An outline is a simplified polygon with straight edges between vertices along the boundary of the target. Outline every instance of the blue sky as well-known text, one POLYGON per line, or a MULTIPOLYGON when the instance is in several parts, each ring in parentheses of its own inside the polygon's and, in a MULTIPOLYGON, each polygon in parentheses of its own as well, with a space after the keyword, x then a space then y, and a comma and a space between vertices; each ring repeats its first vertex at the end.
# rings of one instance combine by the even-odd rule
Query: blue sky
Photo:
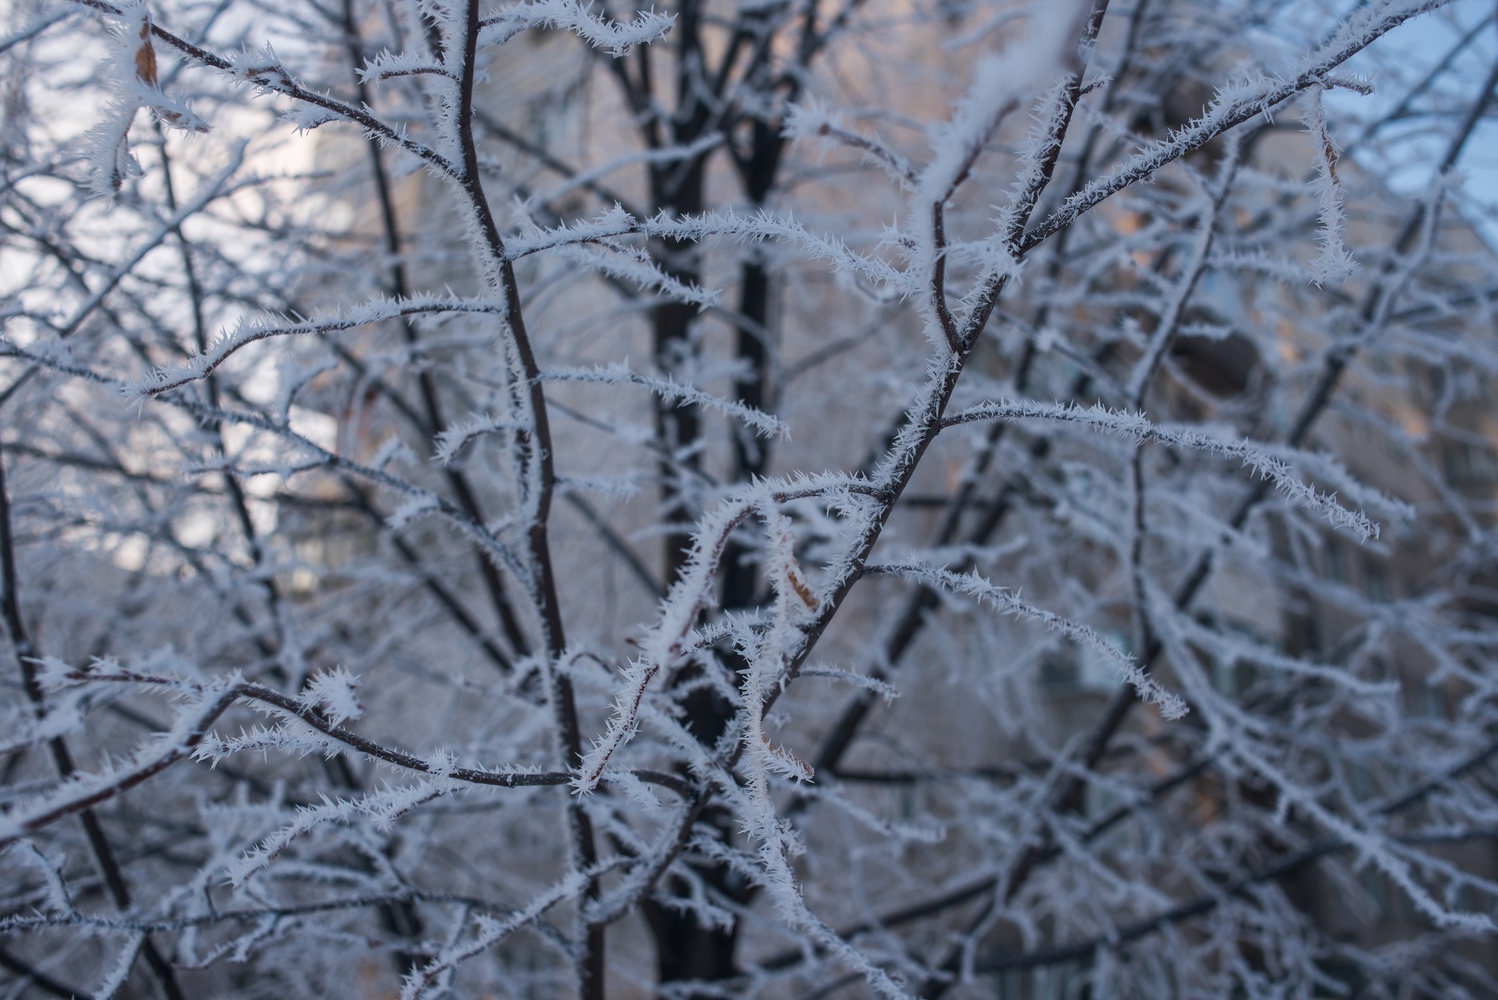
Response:
MULTIPOLYGON (((1498 31, 1493 0, 1459 0, 1445 9, 1414 19, 1350 62, 1348 69, 1371 79, 1376 91, 1369 98, 1343 90, 1327 96, 1328 108, 1338 125, 1338 139, 1367 169, 1385 176, 1392 190, 1412 195, 1430 188, 1435 166, 1445 154, 1456 120, 1450 109, 1465 110, 1476 97, 1498 56, 1498 31), (1432 73, 1453 48, 1470 35, 1470 39, 1420 96, 1409 102, 1397 120, 1380 126, 1378 149, 1360 142, 1369 123, 1378 121, 1397 108, 1413 88, 1432 73)), ((1456 200, 1461 211, 1481 231, 1491 246, 1498 250, 1498 105, 1495 101, 1465 147, 1456 169, 1463 178, 1456 200)))

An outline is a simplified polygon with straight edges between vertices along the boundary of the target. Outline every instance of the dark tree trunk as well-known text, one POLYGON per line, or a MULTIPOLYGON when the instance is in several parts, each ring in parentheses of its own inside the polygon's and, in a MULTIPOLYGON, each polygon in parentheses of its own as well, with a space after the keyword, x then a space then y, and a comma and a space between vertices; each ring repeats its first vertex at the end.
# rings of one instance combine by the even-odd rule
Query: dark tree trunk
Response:
MULTIPOLYGON (((644 910, 656 943, 660 982, 717 981, 736 976, 736 930, 702 925, 695 914, 656 899, 647 902, 644 910)), ((741 265, 734 351, 743 371, 733 384, 736 401, 767 412, 774 407, 772 379, 776 346, 771 339, 772 277, 762 257, 754 249, 741 265)), ((659 442, 680 460, 663 459, 662 501, 670 529, 665 539, 665 579, 674 582, 685 562, 697 513, 679 477, 699 468, 695 448, 703 432, 697 406, 657 404, 655 417, 659 442)), ((687 145, 719 123, 713 110, 702 98, 706 79, 724 87, 738 48, 732 50, 716 73, 705 68, 700 40, 700 8, 695 0, 682 0, 673 37, 677 40, 677 113, 672 122, 673 141, 687 145)), ((744 191, 753 209, 762 208, 774 186, 784 145, 780 121, 755 119, 736 132, 748 141, 728 144, 744 191)), ((662 303, 653 314, 653 353, 661 372, 674 373, 689 367, 699 347, 693 333, 698 311, 688 304, 662 303)), ((677 217, 702 211, 707 154, 694 160, 652 168, 651 183, 655 209, 677 217)), ((731 540, 722 563, 722 607, 728 611, 752 608, 761 600, 758 568, 740 543, 731 540)), ((709 690, 701 689, 686 699, 687 725, 706 746, 716 742, 733 713, 733 706, 709 690)), ((735 428, 733 481, 744 482, 765 474, 770 464, 770 443, 744 428, 735 428)), ((698 863, 691 867, 710 891, 742 904, 752 898, 753 888, 725 865, 698 863)), ((695 284, 701 272, 693 247, 662 240, 652 248, 659 262, 674 279, 695 284)), ((774 89, 760 49, 745 71, 766 95, 774 89)), ((715 828, 725 843, 735 835, 727 816, 709 809, 698 822, 715 828)), ((686 896, 691 891, 684 878, 664 879, 657 896, 686 896)), ((738 673, 744 665, 732 650, 720 652, 726 665, 738 673)), ((689 669, 678 680, 688 682, 696 675, 689 669)))

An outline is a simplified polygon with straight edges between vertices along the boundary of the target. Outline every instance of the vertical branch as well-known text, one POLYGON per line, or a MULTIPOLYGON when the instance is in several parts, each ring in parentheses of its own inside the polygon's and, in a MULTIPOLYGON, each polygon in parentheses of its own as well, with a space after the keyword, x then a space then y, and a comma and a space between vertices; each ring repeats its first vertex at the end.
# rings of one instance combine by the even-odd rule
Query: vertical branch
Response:
MULTIPOLYGON (((0 447, 0 583, 4 589, 0 597, 0 616, 3 620, 19 665, 27 695, 38 718, 46 715, 45 693, 40 684, 35 665, 39 653, 30 639, 20 612, 18 592, 18 576, 11 507, 3 451, 0 447)), ((92 809, 85 809, 79 814, 90 846, 116 908, 123 913, 131 907, 131 894, 122 868, 97 816, 92 809)), ((143 936, 141 951, 168 1000, 183 1000, 183 995, 174 971, 149 936, 143 936)), ((48 743, 58 773, 65 779, 75 774, 75 767, 64 737, 57 736, 48 743)))
MULTIPOLYGON (((242 484, 232 471, 225 469, 220 475, 255 569, 255 582, 264 593, 266 603, 280 640, 277 652, 281 658, 280 669, 289 677, 294 664, 287 662, 288 655, 300 659, 286 632, 289 627, 279 587, 273 574, 265 564, 266 552, 253 521, 242 484)), ((192 317, 194 342, 200 355, 208 349, 209 338, 204 311, 204 292, 199 280, 190 245, 178 224, 172 230, 182 263, 192 317)), ((164 197, 169 211, 175 218, 180 212, 164 130, 158 120, 155 129, 159 143, 164 197)), ((215 411, 220 410, 220 390, 216 373, 203 380, 208 404, 215 411)), ((227 456, 231 451, 222 421, 214 421, 212 428, 220 452, 227 456)), ((300 683, 301 677, 292 677, 293 683, 300 683)))
MULTIPOLYGON (((473 133, 473 116, 480 0, 465 0, 465 26, 456 124, 462 157, 459 183, 475 215, 483 248, 489 259, 483 271, 497 276, 508 340, 519 363, 523 384, 515 388, 529 424, 516 432, 517 456, 522 478, 522 500, 531 577, 528 582, 540 622, 550 698, 564 765, 575 769, 582 761, 582 741, 575 695, 570 678, 560 669, 566 638, 548 539, 548 524, 555 487, 553 446, 540 371, 524 320, 517 281, 483 187, 473 133)), ((585 917, 587 903, 599 897, 597 878, 591 876, 578 912, 579 935, 575 943, 580 995, 587 1000, 602 1000, 604 993, 604 926, 585 917)), ((581 800, 573 799, 566 808, 573 870, 589 873, 598 862, 592 823, 581 800)))
MULTIPOLYGON (((777 351, 771 322, 772 280, 763 250, 751 246, 740 266, 738 314, 734 350, 743 372, 734 381, 735 400, 762 412, 774 405, 772 379, 777 351)), ((776 184, 786 141, 782 118, 764 111, 750 117, 748 150, 740 150, 730 141, 729 148, 752 211, 763 210, 776 184)), ((740 86, 751 89, 758 100, 769 103, 776 88, 767 59, 777 27, 770 11, 744 11, 734 37, 734 45, 723 58, 715 91, 722 100, 740 42, 755 40, 740 86)), ((732 541, 723 561, 722 607, 747 608, 756 601, 759 576, 754 565, 743 559, 743 547, 732 541)), ((748 482, 767 473, 771 456, 771 442, 741 429, 734 437, 734 481, 748 482)), ((806 67, 803 62, 800 73, 793 73, 785 102, 795 100, 806 67)))
MULTIPOLYGON (((1199 214, 1195 243, 1183 273, 1176 281, 1143 355, 1136 364, 1128 385, 1128 409, 1142 411, 1151 385, 1178 334, 1189 303, 1207 268, 1218 225, 1241 163, 1241 155, 1247 139, 1235 132, 1229 136, 1226 152, 1218 171, 1217 188, 1207 209, 1199 214)), ((1131 613, 1134 620, 1135 650, 1146 651, 1156 646, 1149 608, 1147 578, 1144 563, 1144 544, 1148 536, 1144 455, 1148 443, 1136 440, 1130 454, 1129 474, 1132 514, 1127 561, 1128 576, 1133 595, 1131 613)))
MULTIPOLYGON (((680 481, 684 469, 688 474, 700 468, 701 412, 695 403, 657 400, 655 406, 656 432, 665 454, 660 467, 662 506, 665 523, 663 580, 668 586, 678 578, 688 555, 696 512, 680 481)), ((671 144, 682 146, 699 139, 713 114, 701 91, 706 88, 700 0, 681 0, 672 37, 676 43, 676 107, 669 121, 671 144)), ((674 217, 702 212, 708 151, 681 161, 652 162, 649 179, 653 210, 674 217)), ((655 306, 652 317, 654 361, 660 370, 669 375, 683 373, 692 381, 692 361, 698 351, 694 339, 696 306, 666 299, 655 306)), ((664 272, 685 285, 696 285, 701 278, 696 242, 668 237, 655 242, 651 252, 664 272)), ((639 86, 650 101, 649 58, 642 48, 639 86)))
MULTIPOLYGON (((412 288, 403 258, 403 241, 390 180, 380 142, 371 135, 364 140, 375 185, 382 232, 389 261, 385 284, 388 293, 401 298, 411 298, 412 288)), ((516 616, 498 567, 480 551, 474 550, 475 563, 494 609, 515 656, 522 657, 528 654, 530 645, 516 616)), ((364 57, 352 0, 343 0, 343 29, 358 98, 362 107, 373 107, 368 83, 357 70, 364 57)), ((428 368, 418 365, 416 377, 427 425, 419 429, 430 438, 440 435, 448 426, 434 378, 428 368)), ((475 490, 461 470, 448 465, 444 473, 461 509, 481 525, 487 520, 475 490)), ((407 346, 414 348, 420 340, 420 333, 409 316, 403 315, 397 320, 407 346)))
MULTIPOLYGON (((1392 242, 1393 257, 1365 293, 1358 314, 1363 339, 1350 345, 1334 345, 1327 353, 1318 377, 1291 424, 1284 441, 1291 447, 1298 447, 1331 401, 1344 372, 1380 317, 1387 317, 1394 289, 1408 275, 1409 261, 1401 268, 1398 259, 1411 251, 1423 227, 1430 230, 1428 213, 1439 207, 1421 204, 1416 207, 1392 242)), ((1079 746, 1077 761, 1089 772, 1097 767, 1139 698, 1135 687, 1120 686, 1079 746)), ((1476 99, 1470 106, 1437 169, 1437 181, 1455 165, 1498 86, 1498 62, 1494 63, 1476 99)), ((1216 548, 1205 549, 1173 593, 1173 603, 1178 610, 1186 610, 1196 598, 1216 567, 1216 548)), ((1263 478, 1245 493, 1227 519, 1227 527, 1235 532, 1245 524, 1250 514, 1269 496, 1272 486, 1263 478)), ((1006 878, 1008 898, 1022 886, 1043 856, 1043 847, 1031 847, 1009 868, 1006 878)), ((1062 784, 1052 800, 1054 809, 1074 809, 1079 804, 1083 781, 1074 776, 1062 784)), ((1156 641, 1141 651, 1141 664, 1147 671, 1162 651, 1161 643, 1156 641)))
POLYGON ((1146 650, 1155 645, 1154 630, 1149 611, 1147 577, 1144 564, 1144 546, 1148 533, 1144 458, 1146 445, 1142 442, 1135 442, 1130 457, 1128 482, 1130 490, 1131 514, 1129 544, 1127 556, 1127 572, 1132 595, 1131 608, 1134 631, 1134 650, 1146 650))
MULTIPOLYGON (((1000 234, 1017 258, 1019 240, 1043 193, 1050 184, 1081 95, 1087 63, 1081 59, 1070 67, 1070 74, 1061 91, 1041 145, 1008 216, 1006 230, 1000 234)), ((835 771, 878 699, 874 692, 862 691, 852 697, 827 735, 812 762, 817 771, 835 771)), ((995 424, 943 515, 933 544, 942 548, 957 538, 963 511, 976 492, 981 477, 991 463, 1004 434, 1004 424, 995 424)), ((921 585, 908 601, 886 641, 880 662, 894 666, 914 641, 939 599, 936 589, 921 585)), ((975 545, 984 545, 1010 508, 1014 488, 1009 484, 997 495, 982 522, 974 528, 968 541, 975 545)), ((1108 6, 1107 0, 1097 0, 1088 13, 1077 48, 1090 58, 1108 6)), ((972 330, 968 344, 970 350, 997 302, 999 284, 989 284, 969 320, 972 330)), ((1033 335, 1028 340, 1014 376, 1016 387, 1023 387, 1036 354, 1033 335)), ((885 670, 877 664, 870 668, 870 675, 883 680, 885 670)), ((965 560, 958 569, 962 573, 972 568, 971 560, 965 560)))
MULTIPOLYGON (((247 499, 237 476, 227 468, 221 475, 252 557, 274 621, 281 634, 282 669, 289 672, 292 665, 286 662, 284 655, 290 645, 288 631, 292 627, 282 593, 273 573, 265 565, 266 547, 250 516, 247 499)), ((195 340, 199 353, 208 349, 208 334, 204 311, 205 297, 196 269, 191 248, 179 225, 175 231, 190 300, 195 340)), ((414 939, 419 932, 420 920, 415 907, 409 900, 381 905, 381 911, 387 925, 405 937, 414 939)), ((160 148, 164 193, 169 210, 175 215, 177 211, 177 198, 164 131, 157 121, 156 127, 160 148)), ((330 777, 349 790, 359 791, 363 786, 345 754, 340 754, 327 761, 330 777)), ((210 406, 216 411, 220 406, 218 376, 211 374, 204 380, 210 406)), ((403 951, 396 955, 397 970, 404 975, 415 965, 412 953, 403 951)), ((220 421, 216 426, 220 448, 227 456, 229 449, 223 425, 220 421)), ((306 677, 291 676, 291 680, 298 687, 305 683, 306 677)), ((350 0, 345 5, 346 16, 352 16, 350 0)), ((248 617, 239 604, 235 610, 248 617)), ((440 586, 433 589, 442 594, 440 586)))

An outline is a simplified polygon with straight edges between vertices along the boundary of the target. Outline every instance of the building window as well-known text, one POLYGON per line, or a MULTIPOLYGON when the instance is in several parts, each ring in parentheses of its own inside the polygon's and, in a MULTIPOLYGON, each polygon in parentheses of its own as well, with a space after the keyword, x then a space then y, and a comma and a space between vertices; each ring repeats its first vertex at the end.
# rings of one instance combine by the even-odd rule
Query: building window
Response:
POLYGON ((1348 578, 1346 554, 1339 541, 1334 538, 1326 538, 1322 544, 1321 557, 1323 573, 1328 579, 1338 583, 1346 583, 1348 578))
POLYGON ((1214 687, 1222 694, 1229 697, 1236 697, 1242 693, 1242 687, 1238 660, 1219 656, 1212 659, 1212 672, 1214 687))
POLYGON ((1447 718, 1446 701, 1443 690, 1439 684, 1426 680, 1420 685, 1421 711, 1427 718, 1447 718))
POLYGON ((1039 685, 1045 693, 1051 696, 1057 696, 1071 693, 1077 689, 1077 670, 1072 662, 1064 662, 1054 658, 1047 658, 1041 664, 1039 674, 1039 685))
POLYGON ((1445 441, 1441 447, 1443 470, 1447 482, 1454 487, 1482 486, 1498 481, 1498 466, 1491 450, 1465 441, 1445 441))

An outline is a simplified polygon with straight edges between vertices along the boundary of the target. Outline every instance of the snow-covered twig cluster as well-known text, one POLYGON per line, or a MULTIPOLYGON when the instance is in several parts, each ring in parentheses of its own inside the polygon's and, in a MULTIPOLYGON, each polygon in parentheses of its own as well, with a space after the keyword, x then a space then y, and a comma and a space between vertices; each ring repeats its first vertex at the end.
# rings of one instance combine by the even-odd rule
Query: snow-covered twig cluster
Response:
POLYGON ((1495 992, 1498 579, 1498 434, 1489 418, 1498 258, 1460 178, 1498 84, 1498 32, 1457 3, 1378 0, 1342 17, 1268 2, 895 3, 590 6, 569 0, 183 4, 76 0, 64 13, 21 0, 0 41, 7 92, 0 155, 0 977, 19 994, 204 995, 826 996, 846 987, 886 996, 1480 996, 1495 992), (1415 73, 1402 25, 1417 18, 1446 56, 1415 73), (1417 198, 1398 195, 1380 169, 1428 169, 1417 198))

